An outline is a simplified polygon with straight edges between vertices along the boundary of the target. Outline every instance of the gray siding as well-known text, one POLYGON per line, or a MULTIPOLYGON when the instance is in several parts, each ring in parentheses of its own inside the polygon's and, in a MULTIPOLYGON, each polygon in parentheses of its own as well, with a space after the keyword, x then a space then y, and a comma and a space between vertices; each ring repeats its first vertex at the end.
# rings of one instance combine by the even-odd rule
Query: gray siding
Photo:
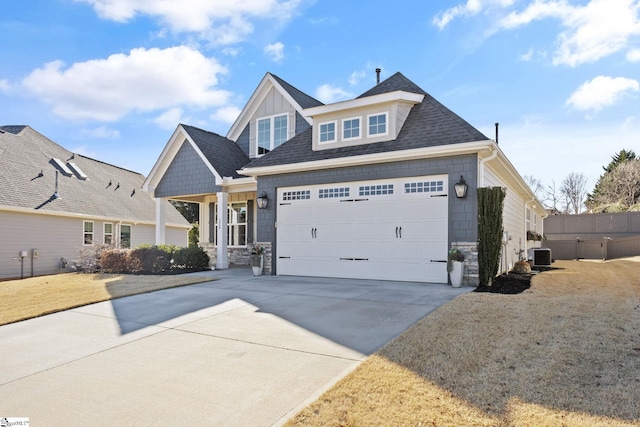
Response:
POLYGON ((189 143, 185 141, 180 148, 157 187, 154 194, 155 197, 175 197, 189 195, 217 193, 220 189, 215 182, 215 177, 207 167, 204 162, 189 143))
POLYGON ((297 135, 305 131, 311 127, 311 125, 303 118, 299 112, 296 112, 295 117, 296 122, 295 125, 295 135, 297 135))
MULTIPOLYGON (((435 159, 416 160, 392 163, 334 169, 259 177, 257 195, 266 192, 270 200, 268 207, 257 211, 258 218, 257 241, 264 242, 271 242, 274 251, 272 259, 277 259, 277 249, 275 239, 275 228, 277 204, 277 188, 302 185, 310 185, 341 182, 430 175, 439 174, 449 174, 449 242, 456 241, 477 242, 477 195, 475 189, 477 185, 477 158, 475 154, 464 156, 435 159), (469 187, 466 199, 456 199, 453 186, 459 179, 462 174, 469 187)), ((275 264, 272 268, 275 273, 275 264)))
POLYGON ((243 152, 249 157, 251 157, 250 150, 250 126, 248 123, 238 138, 236 142, 243 152))
MULTIPOLYGON (((70 262, 78 259, 81 250, 90 246, 83 246, 83 219, 17 212, 0 211, 0 235, 2 239, 0 246, 0 278, 19 278, 21 274, 20 267, 19 253, 24 250, 28 251, 28 256, 24 261, 24 277, 32 276, 31 263, 31 249, 38 249, 39 257, 33 260, 33 275, 53 274, 63 271, 59 267, 60 257, 70 262)), ((139 225, 132 225, 132 247, 145 243, 155 243, 155 229, 153 225, 139 225)), ((187 246, 187 229, 168 227, 166 231, 166 243, 182 246, 187 246)), ((85 219, 94 223, 94 242, 99 243, 103 242, 103 223, 108 222, 114 224, 114 232, 116 221, 102 221, 85 219)))

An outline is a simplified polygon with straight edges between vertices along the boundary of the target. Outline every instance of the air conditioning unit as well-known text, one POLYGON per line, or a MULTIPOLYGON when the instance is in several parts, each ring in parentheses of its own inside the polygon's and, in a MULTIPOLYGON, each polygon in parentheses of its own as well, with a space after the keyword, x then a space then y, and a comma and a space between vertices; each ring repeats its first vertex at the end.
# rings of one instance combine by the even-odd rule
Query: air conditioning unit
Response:
POLYGON ((551 249, 547 248, 532 248, 528 250, 528 257, 532 262, 533 267, 550 267, 552 263, 551 249))

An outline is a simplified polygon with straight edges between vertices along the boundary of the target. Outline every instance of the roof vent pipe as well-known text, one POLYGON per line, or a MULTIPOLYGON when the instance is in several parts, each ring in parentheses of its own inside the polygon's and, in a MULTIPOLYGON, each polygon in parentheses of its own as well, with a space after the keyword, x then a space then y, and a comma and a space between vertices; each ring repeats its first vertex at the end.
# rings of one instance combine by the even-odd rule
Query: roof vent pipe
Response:
POLYGON ((497 121, 495 124, 495 140, 496 144, 498 144, 499 128, 499 124, 497 121))
POLYGON ((375 69, 376 75, 376 84, 379 84, 380 82, 380 78, 381 68, 377 68, 375 69))

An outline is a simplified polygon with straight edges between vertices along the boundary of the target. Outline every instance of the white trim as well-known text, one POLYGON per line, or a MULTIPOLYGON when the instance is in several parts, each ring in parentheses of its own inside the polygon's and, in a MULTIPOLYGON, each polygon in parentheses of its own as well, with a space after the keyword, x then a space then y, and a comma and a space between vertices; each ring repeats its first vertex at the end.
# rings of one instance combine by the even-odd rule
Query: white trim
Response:
POLYGON ((363 117, 361 116, 353 116, 355 117, 351 117, 342 119, 341 124, 341 140, 346 142, 351 141, 362 139, 363 135, 363 128, 362 130, 363 122, 363 117), (358 126, 358 131, 359 135, 356 137, 352 137, 346 138, 344 137, 345 127, 345 122, 348 121, 352 121, 354 120, 358 120, 359 125, 358 126))
POLYGON ((367 115, 366 120, 367 138, 373 138, 385 136, 389 135, 390 130, 389 129, 389 115, 390 117, 389 111, 384 111, 382 112, 373 113, 367 115), (369 122, 370 118, 382 116, 383 114, 385 117, 385 133, 380 133, 370 134, 370 126, 369 122))
MULTIPOLYGON (((299 112, 303 112, 302 108, 294 99, 277 81, 271 74, 267 72, 253 93, 227 134, 227 138, 231 140, 236 141, 253 116, 254 116, 261 103, 268 94, 271 87, 277 90, 287 101, 291 105, 299 112)), ((313 120, 303 115, 304 119, 312 126, 313 120)))
POLYGON ((327 121, 319 123, 318 124, 318 144, 321 145, 335 143, 337 142, 338 132, 338 127, 337 120, 330 120, 332 121, 327 121), (334 125, 333 134, 333 139, 328 140, 324 141, 321 140, 322 132, 322 126, 327 126, 331 125, 332 124, 334 125))
POLYGON ((308 108, 303 110, 304 116, 314 116, 368 106, 382 103, 402 101, 414 104, 421 103, 423 100, 425 95, 402 91, 394 91, 372 96, 350 100, 308 108))

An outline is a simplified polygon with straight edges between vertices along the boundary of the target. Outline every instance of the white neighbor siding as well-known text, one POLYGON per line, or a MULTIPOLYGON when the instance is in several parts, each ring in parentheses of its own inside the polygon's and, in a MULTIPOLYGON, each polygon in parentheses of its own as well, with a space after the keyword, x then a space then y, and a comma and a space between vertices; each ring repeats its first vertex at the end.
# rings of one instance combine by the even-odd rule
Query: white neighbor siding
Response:
MULTIPOLYGON (((506 196, 504 201, 503 220, 503 226, 507 241, 503 243, 503 252, 501 255, 500 272, 504 272, 510 270, 521 257, 526 259, 527 255, 527 246, 525 222, 525 201, 521 196, 511 189, 507 183, 503 180, 489 167, 485 167, 484 184, 485 187, 499 187, 506 188, 506 196)), ((535 215, 532 209, 532 215, 535 215)))
MULTIPOLYGON (((83 221, 94 221, 94 243, 103 243, 103 223, 108 222, 114 224, 114 241, 119 238, 118 221, 108 221, 91 218, 58 216, 52 215, 0 210, 0 279, 7 278, 19 278, 21 274, 20 251, 28 251, 28 256, 24 260, 24 276, 52 274, 62 271, 58 268, 62 257, 70 263, 78 259, 81 249, 89 247, 83 245, 83 221), (38 258, 33 260, 33 273, 31 268, 32 254, 32 249, 36 249, 40 252, 38 258)), ((142 243, 153 243, 155 238, 155 229, 153 224, 131 224, 132 230, 132 248, 142 243)), ((168 226, 166 232, 167 243, 185 247, 188 242, 187 229, 168 226)))

